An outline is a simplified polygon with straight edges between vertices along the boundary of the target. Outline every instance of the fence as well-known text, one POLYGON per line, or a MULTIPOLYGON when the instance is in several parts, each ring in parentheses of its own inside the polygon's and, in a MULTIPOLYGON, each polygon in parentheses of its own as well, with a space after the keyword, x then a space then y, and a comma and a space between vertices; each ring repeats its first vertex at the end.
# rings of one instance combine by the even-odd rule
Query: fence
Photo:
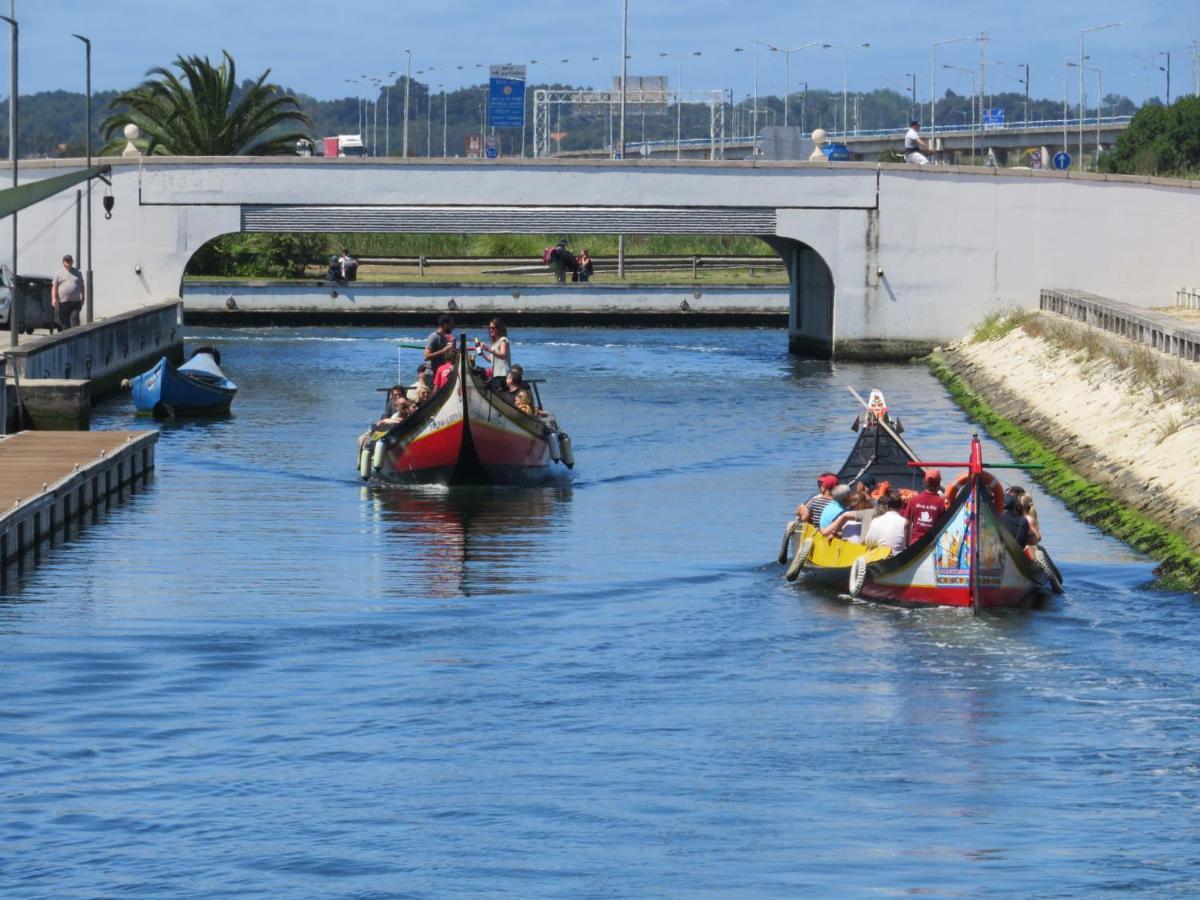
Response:
POLYGON ((1080 291, 1042 289, 1040 296, 1040 308, 1111 332, 1138 343, 1147 345, 1165 354, 1192 361, 1200 361, 1200 328, 1188 328, 1185 323, 1170 316, 1080 291))
POLYGON ((1200 288, 1190 287, 1180 287, 1176 293, 1176 306, 1182 308, 1200 310, 1200 288))

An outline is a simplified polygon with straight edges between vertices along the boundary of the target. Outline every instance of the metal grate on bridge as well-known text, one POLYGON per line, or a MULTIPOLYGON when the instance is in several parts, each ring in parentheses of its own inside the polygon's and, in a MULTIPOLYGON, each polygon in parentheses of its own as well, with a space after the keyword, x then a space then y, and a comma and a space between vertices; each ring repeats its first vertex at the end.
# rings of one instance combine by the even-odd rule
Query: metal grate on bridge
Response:
POLYGON ((698 208, 562 207, 307 206, 295 205, 243 205, 240 212, 243 232, 506 233, 681 234, 763 235, 776 233, 776 210, 772 208, 702 207, 698 208))

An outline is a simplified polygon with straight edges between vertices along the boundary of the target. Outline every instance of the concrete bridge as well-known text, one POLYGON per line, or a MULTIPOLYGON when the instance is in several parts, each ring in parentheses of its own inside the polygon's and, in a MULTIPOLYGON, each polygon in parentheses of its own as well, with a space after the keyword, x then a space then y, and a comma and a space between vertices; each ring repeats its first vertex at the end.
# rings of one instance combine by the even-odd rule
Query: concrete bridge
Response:
MULTIPOLYGON (((95 229, 96 315, 110 315, 178 295, 188 258, 208 239, 231 232, 438 232, 688 234, 753 235, 769 243, 786 262, 790 276, 789 348, 825 357, 905 355, 961 336, 988 311, 1009 306, 1034 307, 1043 287, 1073 287, 1142 306, 1166 304, 1179 284, 1195 283, 1200 252, 1200 182, 994 169, 866 164, 673 161, 509 161, 271 158, 154 158, 113 161, 115 210, 110 222, 97 213, 95 229)), ((73 198, 60 196, 20 214, 22 273, 54 273, 64 252, 75 247, 73 198)), ((29 181, 62 173, 78 160, 22 164, 21 175, 29 181)))

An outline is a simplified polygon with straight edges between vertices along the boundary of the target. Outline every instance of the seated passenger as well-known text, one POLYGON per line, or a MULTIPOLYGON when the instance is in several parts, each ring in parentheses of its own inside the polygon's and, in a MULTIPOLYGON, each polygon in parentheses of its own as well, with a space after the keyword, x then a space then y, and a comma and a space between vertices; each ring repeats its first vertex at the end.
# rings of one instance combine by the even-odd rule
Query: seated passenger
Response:
POLYGON ((431 393, 431 370, 428 363, 423 363, 418 367, 416 380, 409 390, 409 395, 417 406, 424 404, 428 399, 431 393))
POLYGON ((825 536, 833 536, 836 532, 835 524, 840 516, 844 513, 851 494, 850 487, 840 484, 831 490, 830 500, 822 511, 817 526, 825 536))
POLYGON ((1026 546, 1036 546, 1041 542, 1042 538, 1038 524, 1031 494, 1025 492, 1018 496, 1016 502, 1017 512, 1023 516, 1028 526, 1029 534, 1026 546))
POLYGON ((909 545, 914 544, 935 527, 938 521, 947 509, 945 497, 940 493, 941 481, 940 470, 931 468, 926 470, 925 481, 925 488, 921 493, 911 496, 907 502, 906 517, 909 523, 909 545))
POLYGON ((835 536, 852 543, 863 543, 863 535, 873 519, 875 514, 874 506, 866 495, 850 491, 846 504, 846 510, 842 513, 827 527, 821 529, 821 533, 829 538, 835 536))
POLYGON ((1001 521, 1019 546, 1023 549, 1030 543, 1030 536, 1028 519, 1019 511, 1019 505, 1021 494, 1006 492, 1004 511, 1001 516, 1001 521))
POLYGON ((904 503, 898 492, 890 492, 880 499, 879 507, 880 512, 871 523, 866 533, 865 544, 868 548, 883 546, 889 547, 893 555, 900 553, 907 545, 907 521, 900 512, 904 503))
POLYGON ((829 472, 820 474, 817 479, 818 492, 796 508, 796 517, 801 522, 814 524, 819 521, 821 513, 830 500, 830 493, 838 484, 837 476, 829 472))
POLYGON ((403 386, 395 385, 389 392, 389 397, 384 417, 376 422, 376 427, 386 427, 404 420, 415 409, 415 405, 407 399, 407 391, 403 386))
POLYGON ((454 370, 457 360, 457 350, 455 344, 449 344, 449 349, 445 356, 445 361, 440 364, 437 368, 433 383, 433 391, 436 392, 446 384, 454 370))

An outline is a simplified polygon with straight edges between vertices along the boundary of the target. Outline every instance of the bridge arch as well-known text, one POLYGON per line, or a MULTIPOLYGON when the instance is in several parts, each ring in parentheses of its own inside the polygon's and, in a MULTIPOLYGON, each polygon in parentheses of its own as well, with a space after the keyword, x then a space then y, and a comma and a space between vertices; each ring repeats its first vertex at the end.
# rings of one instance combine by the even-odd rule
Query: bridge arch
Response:
POLYGON ((774 236, 759 236, 778 253, 785 262, 789 277, 789 352, 821 358, 831 358, 834 354, 834 321, 835 281, 832 269, 818 251, 808 244, 794 238, 774 236))

